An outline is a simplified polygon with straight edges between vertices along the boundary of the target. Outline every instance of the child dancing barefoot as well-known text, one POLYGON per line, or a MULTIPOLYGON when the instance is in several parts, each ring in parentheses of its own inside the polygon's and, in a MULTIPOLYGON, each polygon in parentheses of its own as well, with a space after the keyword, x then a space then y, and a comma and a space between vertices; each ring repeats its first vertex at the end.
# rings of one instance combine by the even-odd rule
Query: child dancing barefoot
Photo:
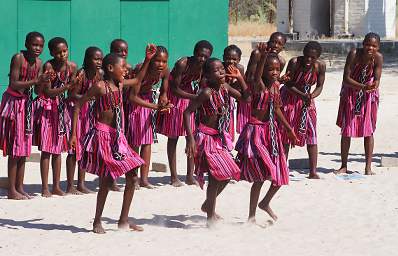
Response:
POLYGON ((257 66, 255 83, 252 88, 252 105, 251 118, 242 131, 236 145, 237 155, 237 163, 241 170, 241 178, 253 183, 250 195, 249 221, 255 222, 255 216, 261 188, 265 180, 270 180, 271 184, 269 189, 265 196, 258 205, 261 209, 265 211, 270 215, 272 219, 277 220, 277 217, 270 207, 270 202, 282 185, 287 185, 289 180, 289 172, 284 151, 279 128, 276 118, 281 122, 288 132, 289 138, 294 141, 296 137, 292 129, 287 122, 281 111, 281 102, 279 92, 279 79, 281 66, 277 55, 272 53, 268 54, 268 48, 266 44, 260 44, 261 58, 257 66))
MULTIPOLYGON (((108 192, 113 180, 125 173, 126 179, 126 184, 124 192, 122 209, 118 224, 119 228, 128 228, 139 231, 144 230, 133 223, 128 223, 128 215, 131 203, 134 193, 134 183, 137 178, 134 170, 145 162, 128 145, 123 132, 123 106, 122 94, 124 75, 126 68, 126 60, 115 54, 108 54, 103 60, 102 66, 104 71, 104 80, 99 82, 91 87, 88 91, 76 104, 73 117, 72 136, 70 142, 71 147, 76 148, 77 142, 76 130, 78 115, 81 108, 85 103, 95 97, 95 108, 97 115, 95 126, 85 137, 82 147, 82 158, 80 162, 81 168, 100 177, 100 185, 97 197, 96 213, 93 225, 93 232, 101 234, 106 233, 102 225, 101 218, 108 192)), ((146 57, 142 70, 145 75, 150 59, 154 56, 156 49, 154 45, 147 46, 146 57)), ((137 86, 141 82, 142 75, 125 83, 137 86)))
MULTIPOLYGON (((212 225, 218 218, 215 212, 216 199, 225 187, 230 179, 240 180, 240 170, 232 158, 230 152, 233 147, 228 132, 228 128, 226 120, 229 118, 229 109, 230 95, 238 99, 242 98, 241 93, 228 85, 225 80, 226 76, 226 72, 221 61, 215 58, 210 58, 205 63, 203 69, 206 85, 199 91, 199 95, 191 101, 184 113, 184 123, 187 133, 187 146, 186 151, 188 158, 195 158, 195 173, 202 188, 204 184, 204 173, 208 172, 209 181, 206 194, 206 199, 202 206, 202 210, 207 212, 208 225, 212 225), (195 132, 195 138, 192 132, 190 117, 197 110, 199 111, 200 123, 195 132)), ((229 66, 229 76, 236 78, 242 86, 243 96, 244 100, 248 97, 246 84, 238 69, 233 66, 229 66)))

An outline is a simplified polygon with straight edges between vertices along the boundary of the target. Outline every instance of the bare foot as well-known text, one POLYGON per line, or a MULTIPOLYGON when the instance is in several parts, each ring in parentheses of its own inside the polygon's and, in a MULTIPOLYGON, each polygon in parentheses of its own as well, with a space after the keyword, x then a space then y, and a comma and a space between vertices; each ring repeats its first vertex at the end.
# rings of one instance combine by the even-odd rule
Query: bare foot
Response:
POLYGON ((207 228, 215 228, 217 223, 218 223, 218 219, 214 216, 213 218, 208 218, 207 221, 207 228))
POLYGON ((68 188, 67 187, 66 194, 71 195, 83 195, 83 193, 78 190, 73 186, 68 188))
POLYGON ((272 210, 269 205, 265 205, 260 202, 258 205, 259 208, 263 210, 267 213, 268 213, 271 218, 275 221, 277 221, 278 217, 276 216, 272 210))
POLYGON ((97 234, 104 234, 106 233, 103 227, 102 228, 102 223, 100 222, 96 223, 95 221, 93 224, 93 232, 97 234))
POLYGON ((24 195, 22 194, 17 191, 10 192, 9 190, 8 195, 8 199, 15 200, 24 200, 29 199, 24 195))
POLYGON ((155 189, 156 187, 148 182, 144 183, 145 182, 141 182, 140 184, 140 188, 141 187, 149 189, 155 189))
POLYGON ((178 178, 176 179, 171 181, 171 185, 175 187, 182 187, 183 185, 183 184, 178 178))
POLYGON ((51 192, 53 195, 64 196, 66 195, 64 191, 63 191, 59 188, 53 188, 52 192, 51 192))
POLYGON ((334 174, 338 175, 341 174, 346 174, 347 172, 347 168, 346 167, 342 167, 339 169, 334 171, 334 174))
POLYGON ((30 199, 34 198, 22 189, 17 189, 17 192, 21 194, 27 198, 25 199, 30 199))
POLYGON ((375 175, 377 174, 370 169, 366 169, 365 171, 365 175, 375 175))
POLYGON ((145 230, 140 226, 137 225, 132 222, 127 222, 129 221, 123 222, 119 221, 118 224, 118 228, 121 229, 126 230, 130 229, 129 230, 141 232, 145 230))
POLYGON ((310 179, 320 179, 319 175, 316 173, 310 173, 308 177, 310 179))
POLYGON ((95 192, 89 189, 85 186, 83 185, 84 186, 79 186, 78 185, 77 190, 84 194, 88 194, 93 193, 95 192))
POLYGON ((254 215, 253 217, 249 217, 247 222, 250 224, 256 224, 256 219, 254 215))
POLYGON ((197 180, 193 177, 187 177, 185 180, 185 184, 190 185, 200 186, 199 185, 199 184, 197 180))
MULTIPOLYGON (((207 213, 207 208, 206 201, 202 204, 201 209, 201 211, 205 213, 207 213)), ((216 213, 214 213, 214 219, 217 220, 222 220, 223 218, 219 215, 216 213)))
POLYGON ((44 189, 46 190, 42 190, 42 197, 47 197, 45 198, 52 197, 52 195, 48 189, 44 189))

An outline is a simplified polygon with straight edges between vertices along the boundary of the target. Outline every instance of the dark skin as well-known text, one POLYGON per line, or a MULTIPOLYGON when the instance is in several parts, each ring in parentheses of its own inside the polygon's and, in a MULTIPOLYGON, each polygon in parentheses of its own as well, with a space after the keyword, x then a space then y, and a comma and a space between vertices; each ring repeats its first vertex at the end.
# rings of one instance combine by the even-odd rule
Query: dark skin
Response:
MULTIPOLYGON (((173 93, 178 97, 192 100, 196 98, 196 95, 184 91, 180 88, 182 76, 185 71, 189 74, 194 74, 192 75, 197 76, 201 74, 202 67, 205 62, 211 55, 211 51, 206 48, 202 48, 194 52, 194 56, 183 58, 176 62, 175 67, 172 72, 173 80, 170 81, 170 88, 173 93)), ((181 182, 178 178, 177 174, 176 161, 176 150, 178 138, 168 138, 167 147, 167 151, 169 164, 171 175, 171 184, 180 184, 181 182)), ((187 173, 185 183, 188 185, 199 185, 193 176, 194 167, 194 163, 193 158, 187 158, 187 173)))
MULTIPOLYGON (((209 87, 202 89, 196 99, 190 101, 190 104, 184 112, 184 126, 187 132, 187 143, 186 152, 188 158, 193 159, 196 151, 195 141, 192 132, 192 127, 190 127, 190 115, 196 111, 203 103, 210 99, 211 95, 211 88, 218 91, 222 86, 227 89, 229 95, 239 100, 242 99, 246 100, 248 97, 247 90, 247 86, 242 76, 237 68, 233 66, 229 66, 228 75, 225 70, 222 62, 217 60, 210 64, 210 71, 205 76, 207 82, 209 87), (225 80, 227 75, 232 78, 237 78, 242 86, 243 95, 237 90, 228 85, 225 80)), ((206 210, 208 225, 210 226, 219 219, 219 216, 215 213, 216 199, 229 182, 229 180, 221 181, 216 180, 209 172, 209 182, 206 193, 206 199, 202 206, 202 210, 206 210)), ((219 117, 221 116, 217 115, 202 116, 201 123, 214 129, 217 129, 219 117)))
MULTIPOLYGON (((46 97, 53 98, 73 88, 77 67, 75 63, 68 61, 68 55, 69 53, 67 45, 63 43, 60 43, 50 52, 53 59, 44 64, 44 73, 50 75, 50 79, 42 88, 42 92, 46 97), (65 73, 68 68, 71 73, 71 78, 69 83, 60 88, 51 88, 51 82, 55 77, 56 72, 65 73)), ((61 154, 51 154, 47 152, 42 152, 41 155, 40 164, 42 183, 42 197, 50 197, 54 195, 64 196, 65 194, 60 187, 61 159, 61 154), (53 181, 53 185, 51 194, 48 187, 48 176, 50 160, 51 155, 52 157, 53 181)), ((67 166, 68 164, 68 158, 67 160, 67 166)))
MULTIPOLYGON (((286 43, 285 39, 281 36, 272 36, 267 43, 268 51, 277 54, 279 58, 281 66, 281 70, 283 70, 286 63, 285 59, 283 57, 279 56, 279 53, 283 50, 284 46, 286 43)), ((257 68, 257 64, 258 64, 261 58, 261 53, 259 49, 258 48, 254 50, 253 50, 250 57, 248 64, 246 73, 245 77, 249 83, 253 82, 256 78, 255 77, 255 73, 257 68)))
MULTIPOLYGON (((75 101, 79 100, 83 95, 79 94, 83 85, 85 78, 92 80, 96 78, 97 82, 102 76, 102 70, 101 70, 103 55, 101 51, 96 51, 92 56, 92 58, 88 61, 87 66, 84 70, 82 69, 77 72, 76 81, 74 88, 70 92, 69 97, 75 101)), ((66 193, 70 194, 78 195, 92 193, 94 192, 90 190, 85 186, 85 170, 82 170, 79 166, 78 171, 78 183, 76 189, 74 186, 74 174, 76 166, 76 154, 69 154, 66 161, 67 165, 67 186, 66 193)))
MULTIPOLYGON (((272 85, 279 80, 281 71, 281 65, 279 60, 275 59, 270 59, 267 63, 267 56, 269 49, 266 44, 260 44, 259 49, 261 53, 261 57, 257 67, 255 75, 256 79, 253 88, 253 93, 259 93, 265 90, 270 90, 271 93, 276 94, 280 94, 272 85)), ((256 222, 255 217, 259 196, 264 182, 254 182, 252 186, 250 196, 249 214, 248 221, 254 223, 256 222)), ((270 207, 271 200, 280 188, 281 187, 271 184, 266 194, 258 205, 259 208, 263 210, 275 221, 277 220, 277 216, 270 207)), ((288 132, 288 136, 291 140, 296 141, 297 137, 285 118, 279 106, 275 106, 275 114, 278 120, 285 128, 288 132)), ((264 122, 269 120, 269 109, 266 110, 253 108, 251 113, 254 118, 264 122)))
MULTIPOLYGON (((120 58, 118 62, 107 66, 105 72, 105 80, 109 85, 112 91, 121 91, 125 87, 139 86, 148 69, 149 63, 156 51, 156 47, 153 45, 147 45, 146 57, 142 68, 135 79, 124 80, 124 76, 127 68, 126 59, 120 58)), ((118 224, 118 229, 130 229, 136 231, 143 231, 143 228, 128 220, 128 216, 135 189, 134 185, 137 181, 137 177, 135 171, 132 170, 126 173, 126 184, 124 192, 121 212, 118 224)), ((72 148, 75 148, 77 143, 76 130, 78 115, 81 107, 88 101, 94 98, 97 99, 102 96, 106 95, 106 86, 104 81, 99 81, 97 84, 93 85, 83 97, 79 99, 75 107, 74 111, 72 127, 72 136, 69 143, 72 148)), ((104 234, 105 232, 101 220, 102 214, 108 193, 113 182, 112 177, 108 176, 100 177, 100 184, 97 199, 96 211, 93 226, 93 232, 99 234, 104 234)), ((114 112, 111 108, 110 110, 99 112, 97 121, 112 127, 116 127, 116 120, 114 112)))
MULTIPOLYGON (((289 77, 294 77, 296 72, 298 72, 302 69, 307 70, 314 68, 314 70, 318 75, 316 86, 314 90, 310 93, 306 94, 300 90, 295 86, 293 81, 286 82, 287 87, 291 92, 296 94, 301 97, 307 106, 311 105, 311 101, 320 95, 323 89, 323 85, 325 80, 325 76, 326 66, 323 61, 319 60, 320 55, 315 49, 311 49, 306 52, 304 52, 304 56, 297 57, 290 60, 287 68, 286 73, 289 77)), ((310 172, 308 178, 313 179, 318 179, 320 178, 317 172, 317 162, 318 148, 316 144, 314 145, 307 145, 307 151, 309 156, 309 160, 310 172)), ((286 158, 288 158, 289 149, 289 145, 285 145, 286 158)))
MULTIPOLYGON (((41 68, 37 77, 31 80, 25 81, 19 81, 20 77, 20 71, 25 59, 28 61, 29 68, 40 67, 42 66, 42 62, 38 57, 42 53, 44 41, 42 37, 33 37, 30 41, 25 43, 26 50, 13 56, 10 64, 9 87, 13 90, 22 93, 27 89, 45 82, 48 78, 48 75, 43 75, 41 68)), ((8 179, 9 183, 8 190, 8 199, 20 200, 29 199, 32 197, 24 191, 23 183, 24 177, 26 157, 18 157, 8 156, 8 179)))
MULTIPOLYGON (((118 41, 113 47, 111 50, 111 53, 114 53, 125 59, 127 62, 128 52, 128 45, 122 41, 118 41)), ((131 73, 132 67, 128 62, 126 65, 126 69, 125 73, 124 78, 127 79, 131 78, 131 73)), ((117 184, 117 179, 115 179, 111 185, 111 190, 120 192, 121 190, 119 186, 117 184)))
MULTIPOLYGON (((152 86, 139 86, 133 87, 130 91, 129 99, 133 103, 137 105, 155 110, 162 111, 166 111, 173 106, 168 103, 167 95, 168 85, 169 72, 167 66, 168 57, 167 53, 161 52, 154 56, 149 66, 148 71, 144 79, 145 80, 151 80, 160 78, 162 80, 162 84, 160 90, 159 103, 157 104, 148 102, 144 100, 140 97, 140 93, 147 93, 152 90, 152 86)), ((133 149, 137 152, 141 152, 140 153, 141 158, 146 162, 140 167, 140 177, 139 186, 151 189, 154 188, 152 184, 149 183, 148 178, 149 169, 151 158, 151 144, 145 144, 133 149)))
MULTIPOLYGON (((344 70, 343 81, 345 86, 348 86, 356 90, 362 90, 369 92, 378 89, 382 72, 383 58, 382 54, 378 52, 380 45, 379 41, 374 38, 370 38, 369 40, 363 42, 363 48, 353 49, 348 54, 344 70), (366 64, 371 62, 374 59, 374 79, 373 83, 367 84, 362 84, 351 78, 351 75, 356 63, 366 64)), ((371 169, 374 144, 374 137, 372 135, 364 138, 365 159, 366 163, 365 170, 365 175, 373 175, 375 174, 371 169)), ((349 150, 351 141, 350 137, 341 136, 341 167, 334 172, 337 174, 347 173, 347 166, 349 150)))

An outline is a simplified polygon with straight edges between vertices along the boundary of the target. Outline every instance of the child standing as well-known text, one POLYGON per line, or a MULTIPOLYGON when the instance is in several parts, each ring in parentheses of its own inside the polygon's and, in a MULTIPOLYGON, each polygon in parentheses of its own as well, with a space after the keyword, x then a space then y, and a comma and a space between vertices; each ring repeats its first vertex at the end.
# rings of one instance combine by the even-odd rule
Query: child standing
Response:
POLYGON ((186 151, 188 158, 195 158, 195 173, 202 188, 204 184, 204 173, 208 172, 209 181, 206 194, 206 199, 202 206, 202 210, 207 212, 208 226, 216 221, 219 217, 215 212, 216 199, 225 187, 231 178, 239 181, 240 175, 240 170, 234 161, 230 152, 233 148, 231 139, 229 141, 227 121, 229 117, 229 109, 230 95, 238 99, 248 97, 246 84, 242 76, 237 68, 229 65, 228 76, 236 78, 242 86, 243 95, 238 91, 229 86, 226 82, 226 73, 223 63, 219 60, 215 58, 210 58, 205 63, 203 69, 206 86, 199 91, 197 98, 191 100, 187 108, 184 112, 184 125, 187 132, 187 144, 186 151), (200 118, 200 123, 195 132, 195 138, 193 135, 191 121, 191 114, 198 110, 200 118))
MULTIPOLYGON (((284 58, 278 54, 283 50, 286 43, 286 37, 283 33, 279 32, 275 32, 271 34, 268 42, 266 43, 270 53, 277 54, 281 65, 280 68, 282 72, 284 68, 286 63, 284 58)), ((252 83, 255 83, 255 74, 257 66, 261 58, 261 52, 256 47, 252 52, 249 60, 245 77, 250 90, 252 83)), ((251 116, 251 103, 240 102, 238 103, 237 118, 237 132, 240 133, 244 126, 249 120, 251 116)))
MULTIPOLYGON (((173 106, 170 111, 162 113, 159 117, 159 121, 158 132, 168 137, 167 150, 170 171, 171 173, 171 184, 179 186, 182 182, 178 179, 176 167, 176 149, 179 136, 188 136, 183 124, 183 111, 187 108, 189 101, 196 98, 196 94, 199 88, 199 84, 202 74, 202 67, 206 60, 211 56, 213 49, 211 43, 205 40, 197 42, 194 48, 193 56, 189 57, 184 57, 177 61, 172 71, 171 71, 169 80, 170 86, 167 96, 173 106)), ((197 183, 193 176, 194 165, 193 158, 187 158, 187 174, 185 183, 189 185, 193 185, 197 183)), ((190 117, 190 127, 195 127, 195 120, 193 112, 190 117)))
MULTIPOLYGON (((140 152, 140 156, 145 162, 140 169, 140 181, 136 188, 142 187, 149 188, 153 188, 152 184, 149 183, 148 178, 149 169, 151 157, 151 144, 157 143, 156 122, 157 111, 168 104, 167 97, 169 72, 167 67, 168 55, 167 49, 162 46, 157 46, 156 53, 149 65, 148 71, 143 80, 140 86, 130 88, 130 101, 127 108, 126 120, 129 124, 126 133, 126 137, 129 144, 136 152, 140 152), (159 104, 156 103, 157 91, 160 87, 159 104)), ((134 74, 138 73, 142 66, 142 63, 136 66, 133 72, 134 74)))
MULTIPOLYGON (((66 192, 72 194, 85 194, 93 192, 85 186, 85 171, 78 167, 78 179, 77 190, 74 186, 74 174, 76 166, 76 161, 80 161, 81 157, 81 140, 94 126, 95 117, 94 114, 94 101, 92 100, 83 105, 79 114, 78 119, 76 135, 79 142, 75 150, 71 149, 69 150, 71 154, 68 155, 67 168, 67 188, 66 192)), ((69 130, 68 136, 71 137, 71 130, 73 111, 76 103, 88 90, 91 86, 102 80, 102 69, 101 71, 103 54, 101 50, 97 47, 92 46, 86 49, 82 68, 77 73, 77 77, 75 85, 68 98, 68 111, 70 119, 68 122, 69 127, 68 132, 69 130)))
POLYGON ((347 164, 350 145, 351 137, 364 137, 365 158, 366 162, 365 171, 366 176, 375 174, 371 169, 374 141, 373 134, 376 128, 377 113, 379 102, 379 85, 381 76, 383 61, 383 55, 378 51, 380 47, 380 38, 378 34, 374 33, 368 33, 363 40, 363 48, 353 49, 348 54, 344 70, 343 83, 340 95, 340 101, 337 120, 337 124, 341 129, 341 168, 335 172, 338 174, 347 172, 347 164))
POLYGON ((251 118, 246 124, 241 133, 236 145, 237 155, 237 163, 241 170, 241 178, 253 183, 250 194, 249 221, 255 222, 255 218, 256 210, 261 188, 265 180, 270 180, 271 184, 269 189, 265 196, 258 205, 263 210, 269 214, 273 220, 277 221, 277 217, 270 207, 270 202, 282 185, 287 185, 289 181, 289 172, 281 138, 280 132, 276 118, 281 122, 288 132, 288 136, 294 141, 296 138, 294 132, 285 119, 280 109, 281 105, 278 80, 281 72, 281 66, 277 55, 273 53, 268 53, 267 45, 262 43, 258 46, 261 53, 260 63, 258 63, 256 73, 256 81, 253 85, 252 90, 252 105, 251 118))
MULTIPOLYGON (((124 135, 123 118, 123 102, 122 95, 124 75, 126 70, 126 60, 115 54, 108 54, 103 60, 104 80, 99 82, 91 87, 88 91, 77 103, 74 111, 73 120, 72 137, 70 141, 71 147, 76 148, 77 142, 76 132, 78 115, 81 108, 85 103, 95 97, 95 108, 97 115, 95 126, 85 137, 82 147, 82 158, 80 162, 81 168, 100 177, 100 185, 97 197, 96 213, 93 225, 93 232, 100 234, 105 233, 101 220, 103 210, 109 189, 114 179, 124 174, 126 177, 126 184, 124 192, 122 209, 118 223, 118 227, 122 229, 131 229, 142 232, 142 228, 128 221, 128 215, 131 203, 134 193, 134 183, 137 178, 134 170, 145 162, 130 148, 124 135)), ((147 46, 146 56, 141 73, 145 74, 150 60, 155 53, 156 49, 154 45, 147 46)), ((141 83, 142 75, 140 74, 137 78, 126 82, 136 86, 141 83)))
POLYGON ((283 140, 285 147, 286 159, 289 151, 289 146, 298 146, 302 147, 306 144, 309 157, 309 164, 310 168, 309 179, 319 179, 317 172, 317 156, 318 152, 317 143, 317 134, 316 130, 317 116, 314 99, 320 95, 322 91, 325 78, 326 64, 321 60, 319 60, 322 50, 321 45, 315 41, 310 41, 305 46, 303 52, 303 56, 292 58, 289 62, 286 72, 292 79, 285 84, 281 89, 281 97, 283 105, 283 111, 285 117, 297 136, 298 140, 296 142, 292 141, 287 137, 287 133, 283 133, 283 140), (311 86, 316 85, 315 89, 311 93, 311 86))
MULTIPOLYGON (((68 127, 67 123, 69 116, 67 110, 67 105, 65 92, 72 89, 77 68, 76 64, 68 60, 68 45, 65 39, 60 37, 55 37, 50 40, 48 44, 50 53, 53 58, 44 64, 44 72, 50 74, 50 81, 44 85, 37 101, 37 111, 36 115, 37 133, 37 144, 41 154, 40 164, 42 184, 42 196, 49 197, 53 194, 61 196, 65 195, 60 186, 61 158, 61 153, 68 151, 67 139, 68 127), (50 156, 52 157, 53 181, 53 185, 51 194, 48 188, 48 176, 50 156)), ((67 162, 71 161, 71 156, 68 154, 67 162)))
MULTIPOLYGON (((223 60, 224 67, 227 71, 230 65, 236 66, 241 74, 244 74, 244 67, 240 64, 239 63, 241 59, 241 55, 242 53, 240 48, 235 45, 229 45, 224 49, 223 60)), ((229 132, 231 136, 233 141, 234 141, 235 136, 234 117, 235 117, 234 113, 236 104, 235 105, 235 101, 231 96, 231 103, 230 101, 231 110, 230 108, 229 132)), ((227 82, 235 89, 240 90, 241 86, 239 84, 237 79, 228 79, 227 77, 227 82)), ((247 103, 240 101, 238 101, 238 109, 242 109, 242 104, 247 106, 247 103)), ((239 128, 239 132, 241 131, 239 128)))
POLYGON ((34 86, 48 79, 48 75, 39 75, 41 72, 42 61, 38 58, 42 52, 44 43, 44 38, 42 34, 38 32, 31 32, 26 35, 25 45, 26 50, 20 52, 12 57, 10 66, 9 85, 6 91, 3 95, 0 107, 0 146, 4 156, 8 155, 8 179, 9 183, 8 192, 8 198, 18 200, 31 198, 24 190, 23 185, 26 157, 29 157, 31 153, 32 139, 33 113, 32 109, 33 105, 33 96, 34 86))

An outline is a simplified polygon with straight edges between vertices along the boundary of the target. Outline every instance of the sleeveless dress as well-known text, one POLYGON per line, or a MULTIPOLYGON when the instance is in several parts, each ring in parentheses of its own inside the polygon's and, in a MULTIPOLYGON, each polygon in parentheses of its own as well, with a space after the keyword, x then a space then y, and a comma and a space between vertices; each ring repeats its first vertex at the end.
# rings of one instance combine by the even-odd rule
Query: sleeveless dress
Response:
POLYGON ((281 103, 279 92, 279 83, 275 81, 270 90, 267 89, 252 95, 252 108, 266 111, 269 119, 265 121, 259 120, 252 116, 243 129, 236 144, 235 148, 238 153, 236 159, 237 164, 240 168, 241 172, 241 179, 251 182, 261 182, 266 180, 270 180, 274 186, 288 185, 289 181, 289 171, 279 128, 275 116, 274 108, 280 107, 281 103))
MULTIPOLYGON (((3 152, 4 156, 8 155, 14 157, 27 157, 31 155, 33 120, 33 85, 22 93, 14 90, 9 86, 3 95, 0 107, 0 148, 3 152)), ((33 67, 29 65, 28 61, 23 56, 23 61, 20 70, 19 81, 28 81, 37 78, 39 73, 40 68, 35 61, 33 67)))

